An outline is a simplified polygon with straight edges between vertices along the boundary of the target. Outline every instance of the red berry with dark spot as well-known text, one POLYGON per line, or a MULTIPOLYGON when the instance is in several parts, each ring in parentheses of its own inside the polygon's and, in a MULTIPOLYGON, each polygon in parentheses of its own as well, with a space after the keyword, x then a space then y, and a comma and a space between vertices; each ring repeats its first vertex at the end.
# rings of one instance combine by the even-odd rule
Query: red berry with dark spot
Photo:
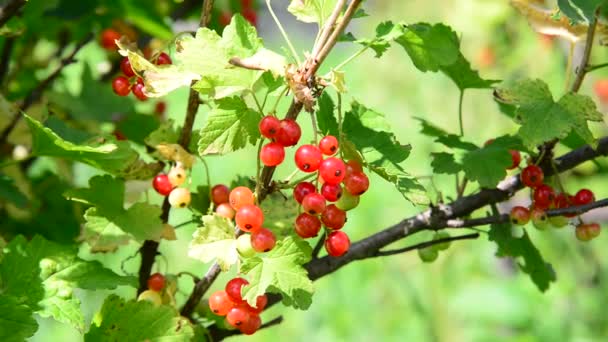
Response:
POLYGON ((336 230, 341 229, 344 225, 346 221, 346 212, 338 208, 333 204, 332 204, 324 208, 326 209, 322 212, 321 219, 322 223, 328 228, 336 230))
POLYGON ((322 178, 326 182, 330 184, 338 184, 344 179, 345 175, 345 165, 343 161, 338 158, 331 157, 324 160, 321 164, 319 168, 319 173, 322 178))
POLYGON ((145 88, 144 84, 138 82, 134 86, 133 84, 132 91, 133 93, 136 97, 138 99, 141 101, 144 101, 148 99, 148 98, 144 93, 144 88, 145 88))
POLYGON ((211 193, 212 200, 213 202, 216 206, 220 204, 229 202, 230 189, 225 185, 223 184, 217 184, 212 188, 211 193))
POLYGON ((153 188, 160 194, 164 196, 168 196, 171 192, 173 188, 173 187, 169 179, 168 175, 164 174, 158 174, 153 180, 153 188))
POLYGON ((118 46, 115 44, 115 40, 119 40, 121 38, 121 34, 115 30, 113 29, 106 29, 101 32, 100 38, 100 42, 102 47, 108 50, 117 50, 118 46))
POLYGON ((301 182, 296 185, 296 186, 293 191, 293 195, 295 200, 301 205, 302 201, 306 195, 316 192, 316 188, 312 183, 308 182, 301 182))
POLYGON ((326 201, 324 197, 320 194, 315 192, 305 196, 302 202, 302 206, 305 212, 312 215, 319 215, 325 209, 326 205, 326 201))
POLYGON ((541 168, 535 165, 527 165, 523 170, 520 176, 522 182, 525 186, 529 187, 534 188, 543 184, 544 174, 541 168))
POLYGON ((511 209, 510 216, 511 222, 516 225, 524 225, 528 223, 530 219, 530 213, 529 209, 522 206, 516 206, 511 209))
POLYGON ((123 73, 126 77, 131 77, 135 75, 135 73, 132 68, 129 60, 128 57, 123 57, 122 61, 121 59, 120 67, 123 73))
POLYGON ((262 323, 261 319, 258 314, 250 314, 250 316, 248 320, 241 325, 239 327, 239 331, 245 335, 251 335, 255 333, 260 327, 262 323))
POLYGON ((257 231, 251 234, 251 244, 254 250, 261 253, 270 251, 275 246, 276 242, 276 238, 274 234, 269 230, 265 228, 262 228, 257 231))
POLYGON ((573 201, 575 205, 582 205, 589 204, 595 201, 595 197, 593 192, 591 190, 587 189, 580 189, 575 195, 573 201))
POLYGON ((149 278, 147 282, 148 288, 151 290, 159 292, 160 291, 165 287, 165 278, 162 274, 158 273, 153 273, 149 278))
POLYGON ((123 76, 119 76, 112 81, 112 86, 113 90, 116 94, 120 96, 124 96, 128 95, 131 90, 130 82, 127 78, 123 76))
POLYGON ((350 246, 350 241, 348 235, 342 231, 332 231, 327 237, 325 242, 325 246, 326 250, 330 256, 337 257, 344 255, 348 250, 350 246))
POLYGON ((319 143, 319 148, 324 155, 331 155, 335 154, 338 150, 339 146, 339 143, 336 137, 329 135, 322 138, 319 143))
POLYGON ((509 150, 509 152, 511 155, 512 159, 512 163, 507 169, 512 170, 510 169, 514 169, 518 167, 521 161, 521 155, 519 151, 515 150, 509 150))
POLYGON ((285 153, 283 145, 275 142, 271 142, 263 146, 260 152, 260 159, 262 163, 266 166, 273 167, 271 166, 276 166, 282 163, 285 157, 285 153))
POLYGON ((364 173, 360 172, 354 172, 344 179, 344 184, 346 189, 350 194, 355 195, 360 195, 364 193, 368 190, 369 186, 369 179, 364 173))
POLYGON ((555 194, 553 188, 545 184, 541 184, 543 185, 537 186, 534 190, 533 198, 534 200, 534 207, 545 210, 549 208, 553 203, 555 199, 555 194))
POLYGON ((246 232, 255 232, 259 230, 262 226, 264 220, 264 216, 262 210, 258 206, 252 205, 245 205, 238 210, 235 216, 235 221, 237 226, 242 230, 246 232))
POLYGON ((295 154, 295 161, 296 165, 300 170, 308 173, 313 172, 318 170, 323 158, 321 151, 316 146, 310 145, 301 145, 297 150, 295 154))
POLYGON ((209 307, 212 312, 217 315, 221 316, 225 316, 236 304, 231 300, 226 291, 221 290, 213 293, 209 298, 209 307))
POLYGON ((281 124, 279 119, 271 115, 267 115, 261 120, 258 126, 261 134, 265 137, 269 139, 275 138, 278 133, 280 129, 281 124))
POLYGON ((169 55, 163 52, 159 54, 159 55, 156 62, 157 65, 168 65, 172 64, 172 61, 169 55))
POLYGON ((240 304, 244 302, 242 295, 242 287, 250 283, 245 279, 240 277, 237 277, 230 280, 225 286, 225 290, 229 298, 236 304, 240 304))
POLYGON ((275 137, 275 141, 286 147, 293 146, 297 144, 301 136, 301 129, 297 122, 291 119, 285 119, 280 121, 280 127, 279 131, 275 137))
POLYGON ((229 324, 236 328, 238 328, 246 323, 250 318, 250 314, 248 310, 247 310, 245 306, 236 306, 229 311, 226 316, 226 319, 229 324))
POLYGON ((327 201, 334 202, 340 199, 342 195, 342 187, 338 184, 334 184, 324 183, 321 188, 321 193, 322 195, 327 201))
POLYGON ((295 230, 298 235, 303 238, 309 238, 317 236, 317 235, 321 228, 321 221, 315 216, 306 213, 302 213, 296 218, 295 225, 295 230))

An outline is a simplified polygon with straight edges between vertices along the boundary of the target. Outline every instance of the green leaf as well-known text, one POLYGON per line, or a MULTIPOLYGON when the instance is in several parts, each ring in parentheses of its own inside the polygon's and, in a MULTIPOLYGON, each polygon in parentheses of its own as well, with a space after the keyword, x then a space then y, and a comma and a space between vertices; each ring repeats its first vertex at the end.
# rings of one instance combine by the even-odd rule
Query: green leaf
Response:
POLYGON ((411 149, 411 145, 401 145, 390 130, 390 124, 383 115, 354 102, 350 110, 344 114, 343 132, 347 138, 363 156, 368 168, 396 186, 400 193, 408 200, 414 203, 428 203, 423 187, 402 168, 401 163, 407 159, 411 149))
POLYGON ((261 205, 261 208, 264 213, 264 227, 273 231, 277 239, 286 236, 294 234, 293 223, 298 215, 299 213, 299 204, 290 198, 287 198, 282 194, 278 192, 273 192, 265 198, 261 205))
POLYGON ((422 118, 416 117, 414 118, 421 123, 422 128, 420 132, 424 135, 436 138, 435 141, 442 144, 447 147, 455 149, 467 150, 470 151, 475 150, 478 148, 475 144, 465 141, 458 135, 452 134, 422 118))
POLYGON ((320 28, 322 27, 331 14, 336 4, 337 0, 292 0, 287 10, 292 14, 300 21, 308 23, 318 23, 320 28))
POLYGON ((308 243, 296 237, 286 237, 285 239, 278 241, 275 247, 269 252, 245 260, 241 267, 241 272, 247 275, 250 284, 245 286, 242 291, 244 299, 251 305, 255 305, 257 297, 268 292, 279 293, 286 299, 288 303, 297 308, 307 309, 311 302, 311 297, 314 290, 312 282, 308 277, 307 271, 301 266, 310 260, 312 251, 308 243))
POLYGON ((20 303, 17 299, 11 296, 0 294, 0 340, 4 342, 20 342, 34 335, 38 328, 38 324, 32 316, 33 312, 32 308, 20 303))
POLYGON ((518 263, 521 270, 530 276, 531 279, 542 292, 546 291, 549 287, 551 282, 556 280, 555 272, 549 263, 545 262, 537 248, 534 245, 525 231, 523 236, 519 238, 513 237, 509 225, 500 225, 496 224, 491 226, 489 233, 489 240, 497 243, 498 247, 496 255, 500 257, 510 257, 517 258, 521 257, 524 263, 518 263))
POLYGON ((243 148, 249 143, 254 145, 260 136, 258 125, 260 118, 260 113, 248 108, 244 100, 238 97, 219 99, 208 116, 205 124, 201 131, 201 137, 199 141, 199 154, 203 155, 210 154, 225 154, 243 148))
POLYGON ((202 217, 203 226, 200 227, 194 232, 193 237, 189 245, 188 256, 206 263, 217 260, 218 263, 223 271, 227 271, 234 264, 238 261, 238 252, 236 248, 235 228, 232 222, 218 215, 207 215, 202 217))
POLYGON ((496 91, 497 97, 500 101, 518 106, 514 120, 521 124, 518 134, 526 147, 533 148, 538 145, 556 138, 561 139, 566 138, 570 132, 575 132, 587 143, 594 144, 595 140, 588 126, 587 121, 602 121, 602 114, 598 112, 594 103, 589 97, 577 94, 568 93, 555 103, 548 87, 543 81, 526 79, 510 87, 502 88, 496 91))
POLYGON ((558 0, 557 3, 560 11, 570 19, 571 23, 576 24, 580 23, 587 24, 593 19, 596 8, 601 5, 606 4, 606 0, 558 0))
POLYGON ((70 189, 63 195, 69 200, 85 203, 92 206, 96 206, 98 211, 101 215, 116 216, 122 214, 124 210, 123 206, 125 189, 124 182, 109 175, 104 175, 100 176, 95 176, 89 179, 89 188, 70 189))
POLYGON ((179 138, 179 134, 178 130, 174 127, 174 123, 172 119, 162 122, 159 127, 148 135, 144 140, 145 144, 149 146, 154 147, 162 143, 167 144, 172 144, 177 143, 179 138))
POLYGON ((485 89, 492 88, 492 85, 500 81, 497 80, 486 80, 481 78, 478 72, 472 69, 470 64, 460 52, 459 56, 455 63, 447 65, 441 65, 440 70, 453 80, 461 91, 468 89, 485 89))
POLYGON ((210 191, 209 187, 205 185, 206 186, 198 186, 195 192, 191 192, 191 199, 190 208, 196 212, 202 215, 207 214, 210 208, 211 200, 210 195, 210 191))
POLYGON ((457 162, 456 161, 453 154, 441 152, 441 153, 431 153, 433 160, 431 165, 435 173, 444 174, 456 174, 462 170, 462 165, 457 162))
POLYGON ((495 187, 498 182, 505 178, 507 173, 507 169, 512 163, 512 157, 508 150, 521 150, 522 146, 520 140, 516 138, 508 136, 503 136, 495 139, 492 143, 475 150, 466 152, 462 158, 461 164, 466 176, 469 180, 476 181, 483 187, 490 188, 495 187))
POLYGON ((161 14, 155 11, 156 6, 151 6, 147 0, 122 0, 121 2, 123 13, 126 19, 143 31, 146 32, 155 37, 164 40, 169 40, 173 38, 173 33, 170 27, 164 19, 161 14))
POLYGON ((8 201, 20 208, 24 208, 27 204, 28 200, 25 196, 15 185, 13 179, 5 175, 0 174, 0 199, 8 201))
POLYGON ((376 28, 376 34, 374 38, 370 39, 354 39, 354 42, 374 50, 376 54, 375 57, 381 57, 391 45, 389 43, 403 35, 405 31, 403 25, 395 25, 392 21, 387 21, 379 24, 376 28))
POLYGON ((438 24, 432 25, 425 23, 418 23, 404 26, 404 33, 394 40, 405 49, 415 66, 423 72, 430 71, 437 72, 441 66, 447 66, 456 63, 460 55, 458 38, 456 34, 450 27, 443 24, 438 24))
POLYGON ((325 92, 318 98, 318 110, 316 111, 316 115, 317 123, 319 131, 326 135, 332 135, 338 138, 338 123, 336 118, 334 114, 335 106, 330 95, 325 92))
POLYGON ((156 116, 144 114, 130 113, 120 120, 116 125, 116 129, 125 135, 129 140, 139 144, 144 144, 144 139, 150 134, 159 128, 160 124, 159 120, 156 116))
POLYGON ((100 321, 97 325, 93 323, 88 333, 84 336, 86 341, 148 341, 152 342, 169 341, 190 341, 194 334, 193 328, 187 319, 181 316, 174 308, 164 305, 156 307, 148 301, 126 301, 116 295, 110 295, 104 302, 99 315, 100 321))
POLYGON ((88 243, 93 253, 100 252, 112 252, 122 245, 127 245, 132 238, 119 227, 104 217, 99 215, 96 208, 89 208, 84 215, 85 222, 82 234, 82 239, 88 243))

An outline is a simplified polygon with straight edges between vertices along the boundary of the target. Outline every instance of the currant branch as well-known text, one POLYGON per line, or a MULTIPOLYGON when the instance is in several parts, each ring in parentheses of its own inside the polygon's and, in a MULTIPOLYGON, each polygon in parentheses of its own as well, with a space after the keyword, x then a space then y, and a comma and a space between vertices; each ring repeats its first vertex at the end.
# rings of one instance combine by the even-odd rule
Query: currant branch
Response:
POLYGON ((13 16, 17 14, 20 9, 27 3, 27 0, 13 0, 4 6, 5 7, 0 8, 0 27, 4 26, 4 24, 8 22, 13 16))

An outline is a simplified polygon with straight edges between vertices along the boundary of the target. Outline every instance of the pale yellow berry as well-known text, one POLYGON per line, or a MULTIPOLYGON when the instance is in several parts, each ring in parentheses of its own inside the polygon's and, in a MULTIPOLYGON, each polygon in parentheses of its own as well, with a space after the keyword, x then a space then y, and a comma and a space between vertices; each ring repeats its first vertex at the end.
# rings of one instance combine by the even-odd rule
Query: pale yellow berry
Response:
POLYGON ((181 185, 185 182, 186 178, 186 173, 183 167, 179 165, 175 165, 177 166, 172 167, 168 175, 169 180, 172 186, 177 187, 181 185))
POLYGON ((162 299, 159 293, 155 291, 151 290, 147 290, 143 292, 138 296, 138 301, 147 301, 151 302, 155 306, 160 306, 162 303, 162 299))
POLYGON ((190 203, 191 199, 191 195, 189 190, 185 188, 175 188, 170 192, 168 199, 171 206, 177 208, 183 208, 187 207, 190 203))

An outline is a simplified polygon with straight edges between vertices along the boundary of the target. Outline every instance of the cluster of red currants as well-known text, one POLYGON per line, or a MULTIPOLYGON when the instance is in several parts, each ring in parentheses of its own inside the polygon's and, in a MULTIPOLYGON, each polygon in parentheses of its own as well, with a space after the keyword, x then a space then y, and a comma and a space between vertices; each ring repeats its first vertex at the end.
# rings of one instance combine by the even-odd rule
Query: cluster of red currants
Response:
POLYGON ((162 299, 161 294, 166 284, 166 279, 162 274, 158 273, 153 273, 149 278, 147 282, 148 286, 148 290, 144 291, 139 295, 138 300, 146 300, 152 303, 157 306, 162 304, 162 299))
MULTIPOLYGON (((253 26, 257 26, 257 15, 256 11, 254 7, 254 0, 241 0, 240 12, 245 19, 253 26)), ((232 16, 232 12, 228 10, 220 12, 219 19, 219 23, 221 27, 225 27, 225 26, 229 25, 232 16)))
MULTIPOLYGON (((136 77, 136 75, 130 64, 128 57, 123 57, 120 63, 120 66, 123 76, 116 77, 112 82, 113 91, 120 96, 127 96, 131 91, 135 97, 141 101, 145 101, 148 97, 144 94, 144 83, 142 77, 136 77)), ((152 60, 157 65, 168 65, 172 64, 172 60, 166 53, 162 52, 152 60)))
MULTIPOLYGON (((550 186, 544 183, 544 172, 539 166, 531 164, 524 168, 520 176, 522 183, 526 186, 532 189, 532 203, 530 207, 516 206, 511 209, 510 216, 512 223, 519 225, 523 225, 532 220, 533 225, 540 230, 544 230, 551 225, 557 228, 561 228, 568 224, 568 219, 577 215, 556 216, 549 218, 545 212, 548 209, 558 209, 589 204, 596 200, 592 191, 588 189, 581 189, 573 196, 563 192, 558 193, 550 186)), ((600 232, 600 226, 596 223, 588 223, 586 224, 582 222, 576 226, 575 234, 577 238, 582 241, 588 241, 598 236, 600 232)))
POLYGON ((250 335, 256 332, 260 327, 262 322, 259 316, 266 306, 268 301, 267 296, 263 295, 257 297, 255 307, 248 304, 242 297, 242 287, 250 283, 246 280, 238 277, 229 281, 226 285, 225 289, 214 292, 209 299, 209 308, 215 314, 221 316, 226 316, 227 323, 240 330, 242 334, 250 335))
POLYGON ((261 253, 270 251, 276 245, 276 238, 272 231, 266 228, 262 227, 264 219, 263 211, 259 207, 255 205, 255 198, 253 193, 249 188, 242 186, 236 187, 231 191, 226 185, 218 184, 213 187, 211 191, 212 200, 216 206, 215 213, 230 220, 235 219, 236 224, 239 229, 246 233, 251 233, 239 236, 238 240, 239 252, 245 256, 252 256, 249 252, 251 246, 257 252, 261 253))
POLYGON ((168 200, 172 207, 179 208, 184 208, 190 204, 191 198, 191 192, 186 188, 180 188, 179 186, 185 182, 187 177, 185 169, 180 163, 176 163, 170 170, 168 174, 162 173, 157 175, 153 180, 153 188, 160 194, 164 196, 168 196, 168 200))

